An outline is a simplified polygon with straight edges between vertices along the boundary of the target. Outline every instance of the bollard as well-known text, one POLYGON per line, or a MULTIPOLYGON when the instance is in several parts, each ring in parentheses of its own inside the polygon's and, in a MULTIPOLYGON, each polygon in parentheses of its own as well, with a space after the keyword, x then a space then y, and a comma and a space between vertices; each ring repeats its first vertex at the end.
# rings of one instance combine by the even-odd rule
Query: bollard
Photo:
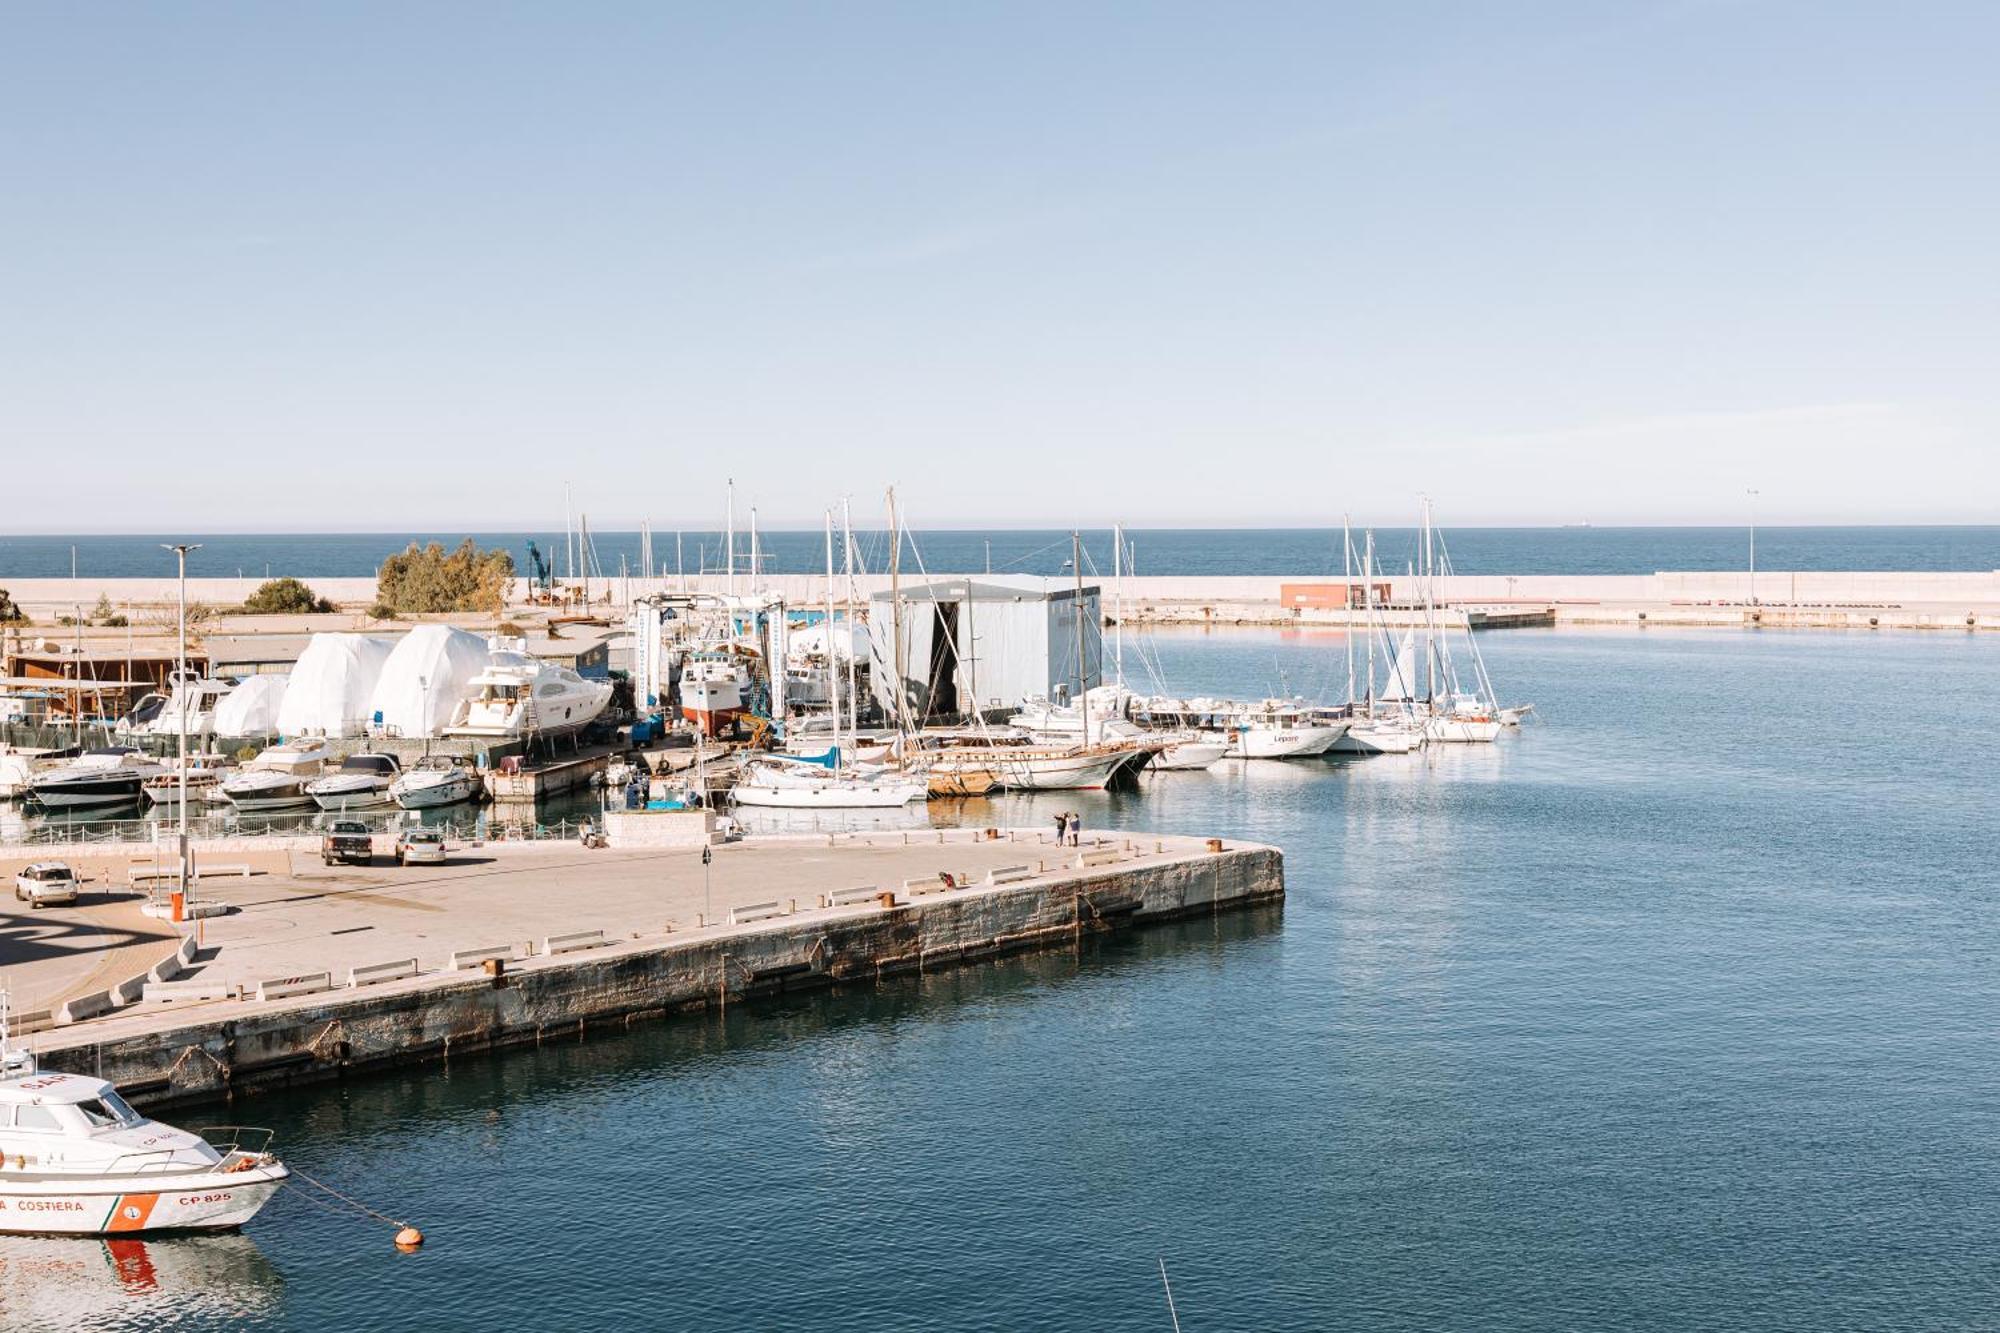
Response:
POLYGON ((489 977, 497 979, 504 977, 506 970, 506 960, 498 958, 484 960, 483 969, 489 977))
POLYGON ((892 909, 897 906, 894 890, 885 890, 877 896, 877 906, 884 910, 892 909))
POLYGON ((1213 837, 1206 840, 1207 850, 1211 853, 1221 853, 1224 849, 1223 839, 1213 837))

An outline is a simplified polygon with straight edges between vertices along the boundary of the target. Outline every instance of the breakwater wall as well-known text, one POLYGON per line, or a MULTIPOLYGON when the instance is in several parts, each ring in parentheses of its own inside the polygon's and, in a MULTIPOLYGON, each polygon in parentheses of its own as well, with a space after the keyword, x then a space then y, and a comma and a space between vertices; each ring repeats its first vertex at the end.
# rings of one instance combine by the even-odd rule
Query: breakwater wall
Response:
POLYGON ((800 912, 748 926, 690 932, 685 939, 629 941, 585 952, 524 960, 497 970, 454 972, 271 1000, 194 1004, 73 1027, 38 1051, 46 1067, 108 1078, 140 1105, 166 1106, 223 1100, 255 1090, 547 1040, 577 1040, 593 1028, 777 995, 949 967, 1010 952, 1076 945, 1083 937, 1277 901, 1284 895, 1282 854, 1273 847, 1226 843, 1220 850, 1143 863, 1058 870, 1017 881, 883 896, 865 904, 800 912))

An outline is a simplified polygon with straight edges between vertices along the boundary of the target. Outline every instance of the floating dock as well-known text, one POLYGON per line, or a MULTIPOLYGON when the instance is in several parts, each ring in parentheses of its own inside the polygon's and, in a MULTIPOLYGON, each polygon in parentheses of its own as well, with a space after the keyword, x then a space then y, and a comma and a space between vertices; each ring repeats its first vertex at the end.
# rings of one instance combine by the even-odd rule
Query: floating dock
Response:
POLYGON ((321 869, 306 858, 288 874, 219 882, 209 890, 234 910, 204 922, 204 945, 179 947, 154 981, 142 976, 112 992, 72 997, 52 1027, 31 1037, 46 1067, 111 1078, 134 1101, 159 1106, 224 1099, 248 1091, 546 1039, 575 1040, 593 1027, 960 964, 1015 951, 1074 946, 1085 937, 1278 901, 1285 891, 1279 850, 1232 840, 1105 833, 1062 848, 1043 830, 958 829, 746 839, 711 849, 712 865, 694 848, 589 851, 572 844, 465 848, 448 867, 321 869))

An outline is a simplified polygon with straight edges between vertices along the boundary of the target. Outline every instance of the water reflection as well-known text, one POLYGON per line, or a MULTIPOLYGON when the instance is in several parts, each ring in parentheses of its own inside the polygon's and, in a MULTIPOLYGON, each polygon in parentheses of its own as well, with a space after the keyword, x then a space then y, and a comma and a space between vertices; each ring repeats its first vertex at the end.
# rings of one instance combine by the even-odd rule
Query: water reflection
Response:
POLYGON ((152 1240, 0 1236, 0 1315, 10 1327, 77 1328, 204 1326, 225 1328, 274 1310, 282 1293, 283 1277, 253 1241, 242 1233, 152 1240))

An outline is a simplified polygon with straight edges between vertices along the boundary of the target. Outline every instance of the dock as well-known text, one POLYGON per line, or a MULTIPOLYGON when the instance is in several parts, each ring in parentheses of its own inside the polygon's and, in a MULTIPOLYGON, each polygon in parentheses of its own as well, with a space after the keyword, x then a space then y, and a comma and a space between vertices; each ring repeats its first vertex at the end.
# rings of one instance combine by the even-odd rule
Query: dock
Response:
MULTIPOLYGON (((1284 896, 1282 853, 1269 846, 1201 837, 1101 833, 1061 848, 1045 830, 953 829, 750 838, 701 849, 587 849, 570 842, 457 848, 448 866, 325 868, 301 852, 287 869, 205 882, 204 896, 227 903, 228 914, 201 921, 201 940, 156 931, 122 956, 137 970, 150 946, 159 962, 97 992, 45 997, 41 1030, 27 1037, 46 1066, 111 1078, 133 1101, 156 1107, 227 1099, 245 1092, 550 1039, 576 1040, 593 1029, 769 996, 939 969, 1017 951, 1076 946, 1086 937, 1277 902, 1284 896)), ((104 970, 72 965, 61 985, 101 984, 104 970)), ((49 965, 0 959, 18 973, 49 965)), ((130 900, 110 900, 99 910, 130 911, 130 900)))

